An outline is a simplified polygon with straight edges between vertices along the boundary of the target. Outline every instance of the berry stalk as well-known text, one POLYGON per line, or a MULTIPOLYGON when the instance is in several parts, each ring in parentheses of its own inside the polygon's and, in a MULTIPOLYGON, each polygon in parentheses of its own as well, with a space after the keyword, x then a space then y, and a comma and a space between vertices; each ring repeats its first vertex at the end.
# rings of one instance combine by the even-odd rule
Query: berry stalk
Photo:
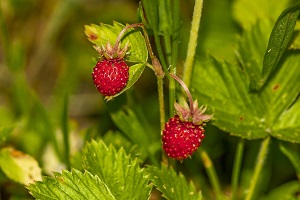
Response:
POLYGON ((190 113, 192 116, 194 107, 193 104, 193 99, 191 94, 186 84, 177 76, 173 74, 170 74, 171 77, 175 79, 178 83, 180 83, 186 93, 189 100, 190 109, 190 113))

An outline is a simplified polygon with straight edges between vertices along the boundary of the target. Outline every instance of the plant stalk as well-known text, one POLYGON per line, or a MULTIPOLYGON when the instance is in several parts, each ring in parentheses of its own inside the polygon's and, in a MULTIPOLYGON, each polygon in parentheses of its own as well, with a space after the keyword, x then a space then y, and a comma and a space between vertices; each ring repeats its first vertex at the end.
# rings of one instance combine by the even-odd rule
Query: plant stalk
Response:
MULTIPOLYGON (((172 58, 170 68, 170 73, 175 74, 176 76, 177 73, 176 69, 178 57, 179 38, 180 20, 180 1, 178 0, 173 0, 173 22, 172 33, 173 31, 172 38, 172 58)), ((173 79, 169 79, 169 115, 172 117, 174 114, 174 104, 176 97, 176 87, 175 80, 173 79)))
POLYGON ((194 9, 192 21, 188 46, 187 55, 184 66, 184 71, 183 80, 187 86, 188 87, 190 86, 190 82, 194 60, 197 45, 198 33, 200 25, 201 15, 202 17, 203 0, 195 0, 195 4, 194 9))
POLYGON ((257 159, 257 161, 252 178, 251 179, 250 185, 246 196, 245 200, 251 200, 253 197, 259 177, 261 171, 268 151, 268 147, 270 142, 270 137, 268 137, 264 139, 261 145, 259 153, 257 159))
POLYGON ((213 189, 217 198, 217 199, 221 199, 222 194, 221 193, 221 189, 218 177, 216 173, 215 167, 214 166, 211 160, 205 150, 200 150, 200 154, 202 161, 207 173, 213 189))
POLYGON ((238 195, 238 184, 240 172, 244 149, 245 141, 244 139, 240 139, 237 146, 234 162, 232 176, 232 196, 231 200, 236 200, 238 195))
MULTIPOLYGON (((160 117, 160 122, 161 132, 164 128, 165 120, 165 114, 164 101, 163 84, 163 76, 157 76, 158 92, 159 103, 160 117)), ((162 132, 161 133, 162 135, 162 132)))

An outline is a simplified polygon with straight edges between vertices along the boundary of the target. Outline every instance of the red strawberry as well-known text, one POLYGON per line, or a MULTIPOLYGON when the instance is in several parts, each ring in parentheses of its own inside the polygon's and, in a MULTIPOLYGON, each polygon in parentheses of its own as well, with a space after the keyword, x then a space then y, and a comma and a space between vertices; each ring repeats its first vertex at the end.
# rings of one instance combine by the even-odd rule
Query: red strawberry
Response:
POLYGON ((170 76, 179 82, 183 87, 189 99, 190 105, 184 102, 184 107, 175 102, 174 105, 176 111, 176 115, 170 119, 166 124, 162 134, 163 148, 168 156, 181 161, 186 158, 192 155, 197 149, 201 144, 202 140, 205 136, 204 133, 205 131, 203 127, 206 124, 202 122, 208 122, 214 115, 210 115, 204 114, 206 110, 206 107, 202 106, 199 109, 197 100, 193 101, 191 94, 187 87, 181 79, 174 74, 170 74, 170 76))
POLYGON ((106 96, 107 100, 109 96, 113 96, 120 92, 125 88, 129 78, 129 69, 128 65, 124 62, 124 57, 128 49, 128 42, 123 49, 120 48, 120 44, 118 42, 113 48, 110 43, 107 43, 106 47, 102 46, 103 47, 94 46, 97 51, 99 52, 101 60, 97 62, 96 66, 93 69, 92 76, 94 84, 102 95, 106 96))
POLYGON ((93 70, 92 75, 93 81, 98 90, 102 95, 107 96, 112 96, 118 93, 123 90, 126 86, 127 82, 129 78, 129 68, 127 64, 125 63, 123 59, 111 59, 107 60, 105 59, 101 61, 98 61, 96 65, 93 70))
POLYGON ((201 125, 196 125, 192 122, 185 122, 181 121, 178 115, 173 116, 175 117, 169 119, 169 121, 165 124, 165 128, 163 131, 163 139, 162 137, 163 144, 163 148, 168 156, 174 158, 178 160, 182 160, 193 154, 197 149, 200 145, 202 140, 205 136, 204 134, 205 130, 201 125))

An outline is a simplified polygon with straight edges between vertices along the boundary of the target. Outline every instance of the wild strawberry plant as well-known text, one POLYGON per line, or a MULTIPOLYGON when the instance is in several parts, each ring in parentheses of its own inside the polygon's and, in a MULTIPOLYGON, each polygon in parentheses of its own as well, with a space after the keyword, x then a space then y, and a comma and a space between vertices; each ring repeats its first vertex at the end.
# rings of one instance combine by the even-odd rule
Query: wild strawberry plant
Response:
MULTIPOLYGON (((300 91, 300 64, 298 24, 300 4, 296 2, 276 0, 272 3, 255 0, 219 1, 215 4, 199 0, 195 1, 191 26, 182 17, 186 4, 178 0, 164 1, 143 0, 139 3, 137 23, 123 24, 115 21, 110 25, 105 23, 86 25, 83 31, 94 48, 90 48, 90 54, 80 50, 80 54, 92 59, 89 66, 76 75, 74 56, 69 59, 70 65, 58 84, 52 107, 47 108, 25 79, 21 64, 25 59, 21 50, 9 43, 5 21, 0 12, 1 39, 7 71, 13 76, 12 87, 16 116, 10 116, 3 106, 0 110, 0 135, 3 139, 0 143, 1 193, 7 198, 7 182, 11 180, 20 184, 35 199, 164 199, 177 200, 196 199, 298 199, 300 191, 300 111, 299 95, 300 91), (88 79, 87 85, 95 85, 93 98, 99 100, 104 99, 103 104, 106 113, 94 124, 111 124, 108 131, 92 125, 79 136, 73 133, 75 129, 69 116, 71 87, 79 73, 88 79), (154 95, 137 89, 144 80, 158 91, 154 95), (82 144, 72 153, 74 141, 82 144), (155 79, 155 85, 151 84, 150 79, 155 79), (19 145, 13 139, 19 139, 19 145)), ((56 13, 68 13, 71 3, 66 0, 56 13)), ((37 52, 46 53, 45 47, 51 47, 49 37, 37 52)), ((88 109, 88 102, 85 98, 84 109, 88 109)), ((56 27, 49 25, 47 30, 56 27)), ((42 54, 36 53, 36 58, 42 54)))

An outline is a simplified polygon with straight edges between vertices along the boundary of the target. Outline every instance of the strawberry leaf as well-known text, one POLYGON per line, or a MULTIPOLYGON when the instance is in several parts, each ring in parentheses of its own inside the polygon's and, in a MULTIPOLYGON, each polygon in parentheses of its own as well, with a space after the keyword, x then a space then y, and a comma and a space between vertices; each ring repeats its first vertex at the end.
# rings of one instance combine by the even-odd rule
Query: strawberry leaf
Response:
POLYGON ((93 141, 87 144, 83 151, 84 161, 84 167, 93 174, 97 175, 107 186, 110 190, 114 197, 119 200, 125 200, 132 199, 130 200, 148 199, 150 194, 151 188, 148 184, 149 180, 148 176, 144 170, 140 168, 138 163, 136 159, 132 160, 130 156, 126 155, 125 151, 122 148, 118 151, 111 145, 107 147, 103 142, 98 142, 93 141))
MULTIPOLYGON (((264 57, 267 46, 268 36, 271 31, 271 22, 263 20, 245 31, 241 37, 237 56, 240 66, 235 63, 230 64, 225 62, 220 62, 210 57, 201 63, 196 60, 196 66, 192 82, 192 86, 200 101, 208 102, 215 113, 215 119, 214 124, 223 130, 244 138, 251 139, 263 138, 270 135, 279 139, 294 142, 300 142, 300 136, 299 109, 299 103, 296 101, 300 91, 300 82, 298 81, 300 74, 300 54, 292 51, 285 53, 275 70, 273 69, 272 74, 267 82, 263 82, 264 86, 259 92, 253 93, 249 92, 248 84, 251 90, 254 86, 252 84, 260 80, 264 57), (202 79, 198 79, 200 75, 202 79)), ((276 30, 276 24, 272 34, 280 34, 280 30, 276 30)))
POLYGON ((192 91, 196 94, 198 99, 201 103, 206 104, 213 110, 215 120, 212 122, 221 129, 234 135, 249 139, 257 139, 266 137, 267 135, 271 135, 279 139, 294 142, 300 143, 299 102, 293 103, 299 94, 300 84, 297 80, 300 75, 300 71, 299 54, 295 54, 287 57, 280 70, 271 82, 269 82, 260 93, 249 93, 248 86, 249 77, 246 72, 236 65, 218 61, 210 57, 200 64, 198 60, 196 62, 195 72, 192 81, 192 91))
POLYGON ((148 165, 147 170, 151 175, 150 179, 152 180, 157 189, 163 193, 163 197, 170 200, 187 200, 185 199, 194 200, 200 200, 203 198, 202 197, 201 193, 196 191, 194 184, 192 182, 188 183, 184 176, 181 174, 177 174, 174 170, 174 169, 166 167, 165 165, 161 165, 161 170, 154 166, 149 166, 148 165))
POLYGON ((44 177, 42 181, 35 182, 34 184, 29 185, 28 189, 32 195, 37 199, 47 199, 51 200, 55 199, 59 200, 60 199, 70 199, 74 200, 87 199, 99 199, 114 200, 116 199, 112 194, 107 186, 96 176, 94 176, 90 173, 86 171, 83 173, 73 168, 71 172, 64 170, 62 174, 58 173, 54 173, 54 178, 50 177, 44 177))
MULTIPOLYGON (((126 43, 129 42, 129 48, 128 53, 125 58, 125 61, 135 63, 145 63, 148 57, 148 52, 146 46, 145 40, 140 31, 133 28, 129 28, 126 32, 121 41, 121 48, 124 48, 126 43)), ((85 26, 85 32, 90 42, 101 47, 106 45, 108 42, 112 45, 114 45, 119 34, 125 27, 125 26, 119 23, 114 21, 113 26, 106 24, 101 23, 100 26, 94 24, 85 26)))
POLYGON ((6 176, 11 179, 17 182, 22 184, 27 185, 32 182, 37 180, 41 180, 41 170, 36 160, 32 157, 19 151, 15 150, 11 148, 3 148, 0 152, 0 167, 6 176))

